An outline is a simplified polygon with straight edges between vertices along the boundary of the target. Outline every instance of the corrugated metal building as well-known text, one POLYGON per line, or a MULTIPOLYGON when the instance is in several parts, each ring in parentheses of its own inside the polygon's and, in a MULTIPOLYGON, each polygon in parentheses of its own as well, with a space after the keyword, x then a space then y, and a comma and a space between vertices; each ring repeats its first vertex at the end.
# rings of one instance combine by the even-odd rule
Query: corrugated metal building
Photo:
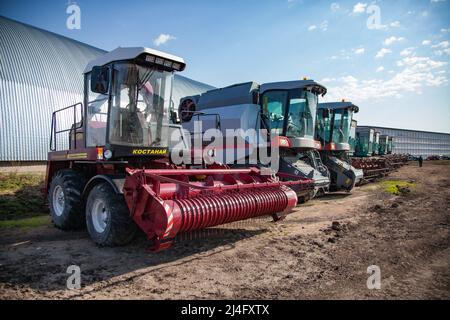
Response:
POLYGON ((368 126, 358 126, 358 128, 371 128, 380 131, 381 135, 388 135, 393 137, 393 153, 404 154, 410 154, 416 156, 422 156, 426 157, 432 155, 450 155, 450 134, 446 133, 431 132, 425 131, 412 130, 392 128, 368 126))
MULTIPOLYGON (((49 147, 49 138, 52 112, 63 107, 82 101, 83 91, 83 81, 82 72, 89 61, 104 53, 105 51, 57 34, 5 18, 0 16, 0 162, 25 161, 41 161, 46 160, 49 147)), ((184 96, 198 94, 214 87, 187 78, 176 74, 174 83, 173 98, 174 105, 178 107, 179 99, 184 96)))

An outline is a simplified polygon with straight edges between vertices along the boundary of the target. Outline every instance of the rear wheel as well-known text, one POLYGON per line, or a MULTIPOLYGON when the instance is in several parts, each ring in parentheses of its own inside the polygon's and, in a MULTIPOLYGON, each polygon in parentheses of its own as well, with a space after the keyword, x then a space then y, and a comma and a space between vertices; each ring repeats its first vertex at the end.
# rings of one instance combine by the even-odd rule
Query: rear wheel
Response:
POLYGON ((126 205, 123 195, 117 194, 108 183, 100 183, 91 190, 88 196, 86 204, 86 223, 88 231, 93 241, 102 246, 118 246, 128 244, 133 238, 137 229, 136 225, 129 215, 129 211, 126 205))
POLYGON ((84 220, 82 212, 82 203, 81 194, 84 187, 84 180, 82 175, 72 170, 61 170, 54 175, 51 182, 48 195, 48 200, 50 212, 54 225, 58 228, 65 230, 73 230, 81 228, 84 224, 84 220))

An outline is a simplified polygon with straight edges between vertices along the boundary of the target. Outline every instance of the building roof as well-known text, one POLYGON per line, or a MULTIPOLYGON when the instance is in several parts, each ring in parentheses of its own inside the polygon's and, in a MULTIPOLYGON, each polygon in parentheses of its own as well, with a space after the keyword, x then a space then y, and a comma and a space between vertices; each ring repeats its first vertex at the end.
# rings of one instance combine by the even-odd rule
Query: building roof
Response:
MULTIPOLYGON (((59 109, 82 101, 83 95, 83 71, 88 63, 106 52, 106 51, 54 33, 25 24, 0 16, 0 157, 0 161, 39 161, 46 160, 49 146, 51 119, 52 112, 59 109)), ((172 100, 174 107, 178 106, 180 98, 189 95, 194 95, 208 90, 214 87, 184 77, 175 75, 172 100)))
POLYGON ((347 102, 343 101, 344 102, 337 102, 323 103, 319 103, 318 108, 321 109, 326 109, 335 110, 351 108, 355 113, 359 112, 359 107, 355 105, 351 102, 347 102))
POLYGON ((429 131, 420 130, 408 129, 396 128, 390 127, 376 126, 358 125, 358 127, 365 128, 381 129, 394 130, 404 131, 413 132, 418 132, 435 134, 448 135, 450 135, 450 133, 439 132, 429 131))
POLYGON ((100 56, 93 60, 88 63, 83 73, 87 73, 91 71, 94 66, 103 66, 109 63, 114 61, 127 60, 135 59, 142 54, 147 54, 159 57, 179 63, 182 67, 180 71, 184 70, 185 66, 185 63, 183 59, 174 55, 159 51, 154 49, 142 47, 129 47, 125 48, 119 47, 115 49, 100 56))
POLYGON ((324 95, 328 92, 327 91, 326 87, 323 86, 313 80, 296 80, 292 81, 276 82, 262 84, 260 87, 260 92, 261 94, 269 90, 287 90, 301 88, 306 88, 311 87, 318 91, 318 94, 324 95))

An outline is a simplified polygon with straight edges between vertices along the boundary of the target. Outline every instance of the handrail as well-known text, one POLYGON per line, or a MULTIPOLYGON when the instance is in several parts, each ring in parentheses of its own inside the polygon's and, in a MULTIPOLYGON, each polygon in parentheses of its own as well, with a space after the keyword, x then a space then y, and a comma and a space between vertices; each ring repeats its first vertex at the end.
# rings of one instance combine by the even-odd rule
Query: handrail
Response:
MULTIPOLYGON (((76 131, 82 128, 84 120, 83 111, 83 105, 81 102, 62 108, 53 112, 52 115, 51 131, 50 138, 50 151, 56 151, 57 147, 57 135, 61 133, 68 132, 75 130, 75 139, 74 137, 75 149, 76 147, 76 131), (61 112, 67 110, 73 108, 73 121, 72 125, 69 129, 57 130, 57 124, 56 115, 61 112), (77 106, 81 106, 81 118, 77 126, 77 106)), ((70 135, 69 140, 70 142, 70 135)))

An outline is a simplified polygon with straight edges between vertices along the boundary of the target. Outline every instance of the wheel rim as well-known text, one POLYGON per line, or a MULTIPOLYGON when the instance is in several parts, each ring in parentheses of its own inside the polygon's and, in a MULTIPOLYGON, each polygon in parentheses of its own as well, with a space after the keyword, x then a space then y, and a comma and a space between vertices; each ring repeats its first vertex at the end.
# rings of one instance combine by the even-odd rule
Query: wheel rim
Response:
POLYGON ((65 203, 64 192, 63 188, 59 185, 54 188, 53 195, 52 200, 53 198, 53 207, 54 211, 57 216, 61 216, 63 214, 65 203))
POLYGON ((105 230, 107 225, 108 215, 108 210, 107 210, 105 202, 101 199, 96 199, 92 207, 91 216, 92 221, 95 231, 99 233, 103 233, 105 230))

